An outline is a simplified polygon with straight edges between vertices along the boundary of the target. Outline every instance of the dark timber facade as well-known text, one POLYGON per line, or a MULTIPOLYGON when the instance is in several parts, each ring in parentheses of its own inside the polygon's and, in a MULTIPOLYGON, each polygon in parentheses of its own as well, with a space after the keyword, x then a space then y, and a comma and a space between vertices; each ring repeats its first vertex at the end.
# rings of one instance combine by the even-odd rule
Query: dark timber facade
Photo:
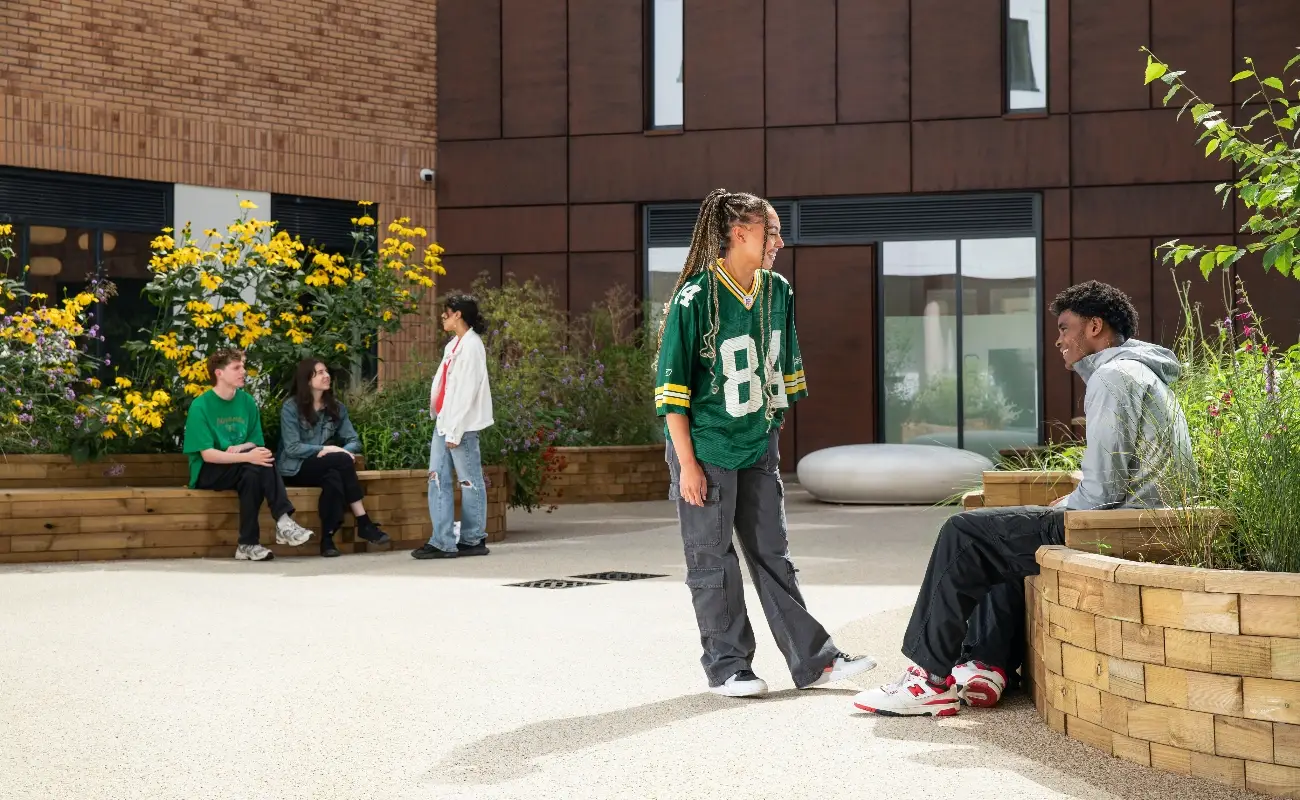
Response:
MULTIPOLYGON (((1153 247, 1172 238, 1214 243, 1232 241, 1246 214, 1222 207, 1212 188, 1235 175, 1230 164, 1203 157, 1190 121, 1161 106, 1162 90, 1143 85, 1143 44, 1181 70, 1204 97, 1224 107, 1247 98, 1247 86, 1228 82, 1246 55, 1275 75, 1300 43, 1300 6, 1268 0, 441 0, 438 4, 438 238, 447 249, 448 286, 468 284, 476 275, 536 277, 552 285, 571 312, 585 311, 618 283, 660 308, 681 261, 698 201, 713 187, 756 192, 776 202, 788 241, 777 268, 795 283, 809 394, 782 435, 785 464, 825 446, 876 441, 933 442, 982 451, 1039 440, 1081 410, 1083 385, 1061 367, 1046 306, 1060 288, 1092 277, 1128 291, 1141 314, 1140 337, 1170 344, 1180 318, 1173 277, 1152 255, 1153 247)), ((1263 273, 1256 258, 1239 269, 1272 337, 1290 344, 1298 335, 1296 281, 1263 273)), ((1218 284, 1207 285, 1193 267, 1179 274, 1218 317, 1218 284)))

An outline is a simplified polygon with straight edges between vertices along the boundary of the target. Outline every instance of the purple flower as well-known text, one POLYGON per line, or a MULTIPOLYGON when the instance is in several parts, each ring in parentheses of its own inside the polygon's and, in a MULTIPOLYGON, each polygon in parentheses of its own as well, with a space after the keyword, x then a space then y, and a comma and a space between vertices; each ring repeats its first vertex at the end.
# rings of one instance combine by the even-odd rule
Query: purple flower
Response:
POLYGON ((69 401, 75 401, 76 397, 74 390, 70 387, 65 390, 65 398, 69 401))
POLYGON ((400 436, 400 431, 392 431, 391 441, 396 442, 400 436))
POLYGON ((32 422, 34 418, 29 414, 26 413, 19 415, 18 419, 22 423, 28 424, 32 422))

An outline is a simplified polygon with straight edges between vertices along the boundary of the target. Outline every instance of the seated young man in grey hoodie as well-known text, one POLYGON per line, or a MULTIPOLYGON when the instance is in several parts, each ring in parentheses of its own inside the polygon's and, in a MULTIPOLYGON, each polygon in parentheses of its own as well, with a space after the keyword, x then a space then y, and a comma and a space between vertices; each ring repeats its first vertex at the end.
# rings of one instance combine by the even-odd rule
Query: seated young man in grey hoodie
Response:
POLYGON ((1139 317, 1128 297, 1116 288, 1095 280, 1069 287, 1055 298, 1050 310, 1058 319, 1057 346, 1066 365, 1085 381, 1086 449, 1081 466, 1082 480, 1074 491, 1052 505, 977 509, 952 516, 942 526, 903 642, 902 653, 914 662, 899 681, 862 692, 853 699, 856 709, 886 715, 955 715, 961 704, 994 706, 1020 666, 1024 647, 1024 577, 1040 572, 1034 556, 1040 546, 1064 544, 1064 510, 1161 506, 1159 478, 1172 463, 1190 464, 1191 447, 1185 418, 1170 385, 1182 372, 1173 351, 1134 339, 1139 317))

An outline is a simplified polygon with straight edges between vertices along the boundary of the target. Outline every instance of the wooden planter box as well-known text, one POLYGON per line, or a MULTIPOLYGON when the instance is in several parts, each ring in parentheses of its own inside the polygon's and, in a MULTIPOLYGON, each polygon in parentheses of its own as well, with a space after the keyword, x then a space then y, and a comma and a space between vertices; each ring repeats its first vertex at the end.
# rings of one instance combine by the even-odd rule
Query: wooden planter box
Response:
MULTIPOLYGON (((232 557, 237 542, 238 502, 236 493, 193 490, 174 486, 162 487, 17 488, 0 490, 0 563, 155 558, 232 557)), ((335 541, 342 552, 416 548, 423 544, 433 532, 427 509, 427 477, 424 471, 360 471, 367 510, 393 538, 393 545, 374 546, 356 538, 353 518, 349 513, 335 541)), ((296 508, 295 519, 318 534, 305 545, 297 548, 274 545, 274 524, 267 509, 261 514, 262 543, 280 555, 318 555, 320 524, 317 508, 319 489, 289 487, 289 496, 296 508)), ((497 543, 505 539, 508 492, 502 467, 488 467, 488 541, 497 543)), ((459 517, 459 489, 456 494, 459 517)))
POLYGON ((184 486, 189 481, 189 467, 187 457, 182 454, 160 455, 125 455, 107 456, 102 459, 78 464, 71 457, 63 455, 0 455, 0 489, 43 488, 184 486))
POLYGON ((1036 556, 1042 573, 1027 580, 1028 653, 1025 670, 1038 712, 1052 729, 1117 757, 1165 771, 1197 777, 1270 795, 1300 797, 1300 574, 1201 569, 1140 562, 1077 550, 1069 544, 1104 538, 1135 554, 1150 546, 1156 528, 1178 511, 1067 512, 1067 547, 1042 547, 1036 556))
POLYGON ((977 495, 970 493, 963 498, 965 507, 1001 507, 1025 505, 1048 505, 1055 500, 1072 492, 1081 478, 1078 472, 1015 470, 991 470, 982 473, 983 490, 977 495))
POLYGON ((630 502, 667 499, 670 479, 663 444, 637 446, 572 448, 555 448, 563 466, 558 473, 551 477, 543 497, 543 503, 559 505, 610 502, 630 502))

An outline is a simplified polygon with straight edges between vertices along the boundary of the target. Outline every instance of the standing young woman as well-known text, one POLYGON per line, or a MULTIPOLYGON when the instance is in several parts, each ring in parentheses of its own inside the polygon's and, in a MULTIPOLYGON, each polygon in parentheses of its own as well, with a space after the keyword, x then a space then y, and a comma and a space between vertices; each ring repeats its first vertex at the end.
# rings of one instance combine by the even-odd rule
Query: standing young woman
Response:
POLYGON ((786 409, 808 393, 795 331, 792 286, 771 268, 782 243, 780 220, 770 204, 757 196, 720 189, 710 193, 701 206, 689 254, 661 323, 655 396, 658 413, 666 417, 666 456, 671 476, 670 496, 676 500, 691 592, 704 652, 701 661, 712 692, 736 698, 764 695, 769 687, 751 669, 756 643, 746 612, 739 560, 732 542, 733 527, 745 555, 772 633, 798 688, 808 688, 846 679, 876 666, 872 658, 847 656, 834 645, 828 632, 806 609, 789 556, 778 440, 786 409))
POLYGON ((346 505, 350 507, 357 521, 357 535, 374 544, 389 543, 390 537, 369 518, 362 501, 364 494, 357 476, 354 460, 361 450, 360 440, 349 418, 346 407, 337 401, 332 391, 332 378, 326 363, 313 359, 305 359, 298 365, 295 378, 294 395, 285 401, 281 413, 280 449, 275 463, 287 486, 321 487, 318 507, 322 525, 321 556, 335 557, 341 554, 334 544, 333 536, 342 525, 346 505), (329 443, 337 439, 343 443, 341 447, 329 443))
POLYGON ((458 294, 447 299, 441 318, 443 330, 455 334, 455 338, 446 345, 443 358, 431 387, 430 414, 437 422, 430 448, 428 501, 433 530, 430 541, 411 554, 418 559, 449 558, 486 555, 486 492, 481 461, 479 432, 493 424, 493 408, 487 368, 487 353, 481 338, 486 326, 473 296, 458 294), (461 491, 462 518, 458 537, 454 520, 453 466, 461 491))

